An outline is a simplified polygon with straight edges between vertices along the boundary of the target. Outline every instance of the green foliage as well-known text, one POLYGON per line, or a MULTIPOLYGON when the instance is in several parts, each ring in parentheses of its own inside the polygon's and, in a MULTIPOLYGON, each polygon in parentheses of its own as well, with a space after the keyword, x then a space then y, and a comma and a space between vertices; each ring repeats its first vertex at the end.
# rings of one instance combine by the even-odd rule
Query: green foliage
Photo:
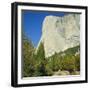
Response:
POLYGON ((66 70, 71 72, 75 70, 76 69, 75 64, 75 57, 71 55, 69 56, 70 55, 66 55, 61 61, 61 70, 66 70))
POLYGON ((47 76, 49 76, 53 75, 52 65, 48 60, 47 63, 45 67, 46 72, 47 76))
POLYGON ((44 47, 42 43, 40 45, 36 55, 32 52, 34 52, 34 49, 31 43, 29 42, 27 41, 29 40, 24 39, 23 42, 23 61, 24 59, 23 66, 23 77, 38 76, 42 76, 47 75, 46 71, 47 72, 45 68, 46 62, 45 58, 44 47))
POLYGON ((38 60, 45 60, 45 56, 44 47, 43 43, 41 43, 37 51, 37 54, 36 55, 38 60))
POLYGON ((22 41, 23 45, 22 47, 23 49, 23 54, 22 52, 23 60, 23 71, 22 76, 25 77, 32 76, 34 74, 32 74, 34 71, 34 67, 35 63, 33 59, 33 53, 34 49, 32 43, 27 39, 23 39, 23 43, 22 41))
POLYGON ((80 45, 77 46, 72 48, 70 48, 64 51, 65 54, 70 55, 70 54, 73 55, 78 51, 79 48, 80 50, 80 45))
POLYGON ((71 48, 63 52, 57 53, 56 53, 52 56, 48 58, 48 62, 49 60, 48 65, 53 72, 60 70, 64 71, 65 70, 70 72, 71 73, 75 71, 80 71, 80 54, 79 54, 75 56, 76 51, 80 48, 79 47, 79 46, 72 48, 71 48))
POLYGON ((59 54, 56 53, 48 59, 48 64, 50 67, 52 71, 58 71, 60 68, 60 62, 61 56, 60 58, 59 54))
POLYGON ((41 43, 37 51, 37 53, 35 57, 36 59, 37 64, 36 65, 35 76, 42 76, 46 75, 45 65, 46 65, 45 55, 44 48, 43 44, 41 43))
POLYGON ((47 76, 47 73, 45 68, 46 62, 44 61, 40 61, 40 63, 38 63, 37 68, 35 70, 34 76, 47 76))
POLYGON ((23 71, 22 76, 24 77, 45 76, 50 76, 54 74, 54 72, 56 72, 60 70, 64 71, 64 70, 68 71, 72 74, 75 74, 75 71, 80 71, 80 56, 79 54, 75 56, 75 54, 80 47, 81 46, 73 47, 75 48, 70 48, 63 52, 57 53, 56 53, 50 57, 46 58, 45 57, 44 47, 43 43, 41 43, 38 49, 36 55, 35 53, 35 49, 30 41, 25 37, 24 39, 23 37, 23 44, 22 46, 23 50, 22 48, 23 52, 22 50, 23 54, 22 52, 23 60, 23 71))
POLYGON ((79 71, 80 71, 80 54, 79 54, 75 56, 75 60, 76 70, 79 71))

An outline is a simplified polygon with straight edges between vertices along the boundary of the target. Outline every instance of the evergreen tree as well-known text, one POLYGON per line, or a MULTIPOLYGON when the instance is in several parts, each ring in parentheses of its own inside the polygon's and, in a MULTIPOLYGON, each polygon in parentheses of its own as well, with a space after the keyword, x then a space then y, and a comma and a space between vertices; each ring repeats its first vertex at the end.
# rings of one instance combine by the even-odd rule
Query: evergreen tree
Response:
POLYGON ((43 76, 47 75, 46 68, 46 64, 47 62, 45 58, 44 46, 42 42, 39 47, 37 52, 36 57, 37 66, 35 74, 38 76, 43 76))
POLYGON ((35 61, 33 59, 33 54, 34 48, 30 40, 27 39, 27 37, 23 36, 22 45, 22 56, 23 62, 22 60, 23 64, 23 70, 22 75, 23 77, 27 77, 32 76, 34 71, 34 67, 35 61))

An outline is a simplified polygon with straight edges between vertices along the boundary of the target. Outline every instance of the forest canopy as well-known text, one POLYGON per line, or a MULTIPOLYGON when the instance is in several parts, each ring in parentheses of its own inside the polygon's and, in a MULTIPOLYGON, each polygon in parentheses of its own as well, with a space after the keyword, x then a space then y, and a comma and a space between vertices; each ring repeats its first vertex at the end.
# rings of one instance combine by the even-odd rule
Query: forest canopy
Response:
POLYGON ((56 53, 50 57, 46 58, 45 59, 45 55, 44 46, 42 42, 38 48, 37 53, 35 53, 35 48, 30 40, 24 36, 23 40, 22 41, 22 56, 23 58, 22 63, 23 61, 22 70, 22 76, 25 77, 30 77, 45 76, 60 75, 75 75, 80 74, 80 53, 76 54, 77 51, 80 50, 80 45, 72 48, 70 48, 64 51, 65 52, 56 53))

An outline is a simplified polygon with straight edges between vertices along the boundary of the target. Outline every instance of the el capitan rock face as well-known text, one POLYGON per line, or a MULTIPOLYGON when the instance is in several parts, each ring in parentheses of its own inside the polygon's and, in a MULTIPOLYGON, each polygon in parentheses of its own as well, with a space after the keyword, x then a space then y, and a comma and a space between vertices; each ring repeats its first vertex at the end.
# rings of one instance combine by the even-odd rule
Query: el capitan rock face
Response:
POLYGON ((80 15, 78 14, 69 14, 62 17, 54 16, 46 16, 43 22, 42 31, 42 35, 37 48, 36 50, 37 50, 41 42, 44 44, 45 56, 46 57, 52 56, 55 52, 58 53, 72 47, 74 47, 80 44, 80 15))

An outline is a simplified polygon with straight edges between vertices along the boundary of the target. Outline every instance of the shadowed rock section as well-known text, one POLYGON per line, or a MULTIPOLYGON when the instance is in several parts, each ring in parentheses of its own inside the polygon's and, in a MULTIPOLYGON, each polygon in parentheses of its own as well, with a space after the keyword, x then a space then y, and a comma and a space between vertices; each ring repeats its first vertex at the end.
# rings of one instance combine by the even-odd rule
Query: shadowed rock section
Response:
POLYGON ((45 53, 45 57, 49 57, 56 53, 58 53, 72 47, 74 47, 80 44, 80 14, 69 14, 62 17, 52 16, 46 16, 43 22, 42 31, 42 35, 37 48, 36 51, 37 51, 40 44, 42 42, 44 46, 45 53))

